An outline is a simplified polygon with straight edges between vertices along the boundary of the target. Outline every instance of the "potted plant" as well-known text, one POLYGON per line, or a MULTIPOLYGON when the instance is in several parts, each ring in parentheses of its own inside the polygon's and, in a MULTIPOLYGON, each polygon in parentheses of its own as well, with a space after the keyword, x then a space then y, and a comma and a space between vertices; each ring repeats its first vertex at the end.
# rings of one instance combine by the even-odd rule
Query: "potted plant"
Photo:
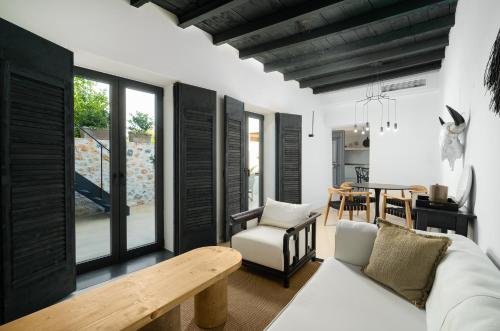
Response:
POLYGON ((87 79, 79 77, 75 77, 74 82, 74 111, 75 133, 75 137, 82 137, 91 136, 96 139, 101 140, 109 140, 109 100, 107 92, 96 88, 96 83, 87 79))
POLYGON ((135 115, 132 115, 128 122, 130 123, 129 130, 129 141, 139 143, 150 143, 152 135, 149 133, 153 128, 153 121, 147 113, 140 112, 136 112, 135 115))

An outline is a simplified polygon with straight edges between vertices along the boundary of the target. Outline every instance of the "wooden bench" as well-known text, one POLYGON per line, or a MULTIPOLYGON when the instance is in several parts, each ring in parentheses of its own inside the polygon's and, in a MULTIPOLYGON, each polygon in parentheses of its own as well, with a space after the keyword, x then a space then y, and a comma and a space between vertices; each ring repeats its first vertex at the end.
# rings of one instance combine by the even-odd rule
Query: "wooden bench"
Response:
POLYGON ((202 328, 212 328, 224 324, 227 318, 227 276, 241 267, 242 255, 234 249, 223 247, 203 247, 189 252, 107 283, 74 296, 66 300, 4 325, 0 327, 1 331, 51 330, 49 331, 66 330, 180 330, 180 304, 190 297, 195 297, 195 323, 202 328))

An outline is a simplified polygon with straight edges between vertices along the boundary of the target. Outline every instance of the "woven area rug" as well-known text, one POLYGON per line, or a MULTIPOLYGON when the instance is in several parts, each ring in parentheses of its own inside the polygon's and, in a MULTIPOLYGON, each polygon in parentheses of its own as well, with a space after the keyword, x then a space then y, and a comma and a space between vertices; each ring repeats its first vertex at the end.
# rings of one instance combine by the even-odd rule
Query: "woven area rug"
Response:
MULTIPOLYGON (((211 330, 244 331, 252 331, 263 330, 286 305, 317 270, 320 265, 318 262, 309 262, 302 267, 290 280, 290 287, 287 289, 283 287, 282 282, 277 279, 267 277, 257 273, 252 272, 248 268, 242 267, 231 275, 228 280, 228 319, 225 325, 211 330)), ((200 330, 194 322, 194 299, 192 298, 181 305, 182 330, 200 330)))

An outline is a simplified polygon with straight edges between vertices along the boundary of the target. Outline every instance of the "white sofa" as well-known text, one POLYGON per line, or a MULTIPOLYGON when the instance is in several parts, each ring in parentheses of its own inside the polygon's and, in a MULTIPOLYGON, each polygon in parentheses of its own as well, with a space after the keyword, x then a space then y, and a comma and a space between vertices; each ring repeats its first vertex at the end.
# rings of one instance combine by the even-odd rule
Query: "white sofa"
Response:
POLYGON ((414 331, 500 331, 500 272, 476 244, 463 236, 449 235, 453 242, 437 270, 434 284, 427 302, 426 310, 420 310, 390 290, 373 281, 360 272, 360 266, 367 264, 371 253, 377 230, 376 226, 370 224, 344 221, 340 221, 337 227, 335 258, 327 258, 315 274, 266 329, 270 331, 313 330, 366 331, 414 331))

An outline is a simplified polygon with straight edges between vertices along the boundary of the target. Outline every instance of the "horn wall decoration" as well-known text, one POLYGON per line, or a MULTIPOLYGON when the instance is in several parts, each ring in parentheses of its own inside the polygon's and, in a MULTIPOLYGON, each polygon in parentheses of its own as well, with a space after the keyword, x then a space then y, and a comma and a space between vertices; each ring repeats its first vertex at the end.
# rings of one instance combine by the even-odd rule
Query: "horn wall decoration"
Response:
POLYGON ((500 116, 500 30, 492 49, 485 74, 484 80, 484 84, 488 90, 492 93, 492 99, 490 105, 491 110, 496 114, 500 116))

